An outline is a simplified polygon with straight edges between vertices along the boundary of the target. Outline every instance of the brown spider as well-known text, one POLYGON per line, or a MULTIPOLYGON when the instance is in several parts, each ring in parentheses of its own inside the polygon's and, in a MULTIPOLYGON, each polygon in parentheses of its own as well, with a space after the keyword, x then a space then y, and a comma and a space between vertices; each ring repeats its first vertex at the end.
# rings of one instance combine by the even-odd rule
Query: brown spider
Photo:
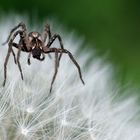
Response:
POLYGON ((64 49, 61 37, 57 34, 52 35, 50 30, 50 26, 47 24, 45 25, 45 29, 43 34, 42 36, 37 32, 32 32, 28 33, 25 24, 21 22, 22 23, 20 23, 12 29, 5 43, 3 43, 4 46, 7 42, 9 47, 8 50, 7 55, 5 59, 4 66, 4 77, 3 86, 5 86, 7 75, 7 65, 9 58, 10 54, 12 53, 14 57, 15 64, 17 64, 21 75, 22 80, 23 80, 23 76, 21 66, 19 60, 21 51, 29 53, 27 62, 30 66, 30 58, 32 54, 33 58, 43 61, 45 58, 45 54, 55 53, 55 70, 51 83, 50 92, 52 91, 52 87, 56 77, 58 71, 59 63, 63 53, 64 53, 68 54, 70 58, 77 68, 79 73, 79 77, 84 85, 84 81, 83 81, 81 72, 79 64, 77 63, 72 54, 68 50, 64 49), (56 37, 59 41, 60 45, 61 48, 50 48, 52 44, 55 41, 56 37), (12 47, 18 48, 17 57, 16 59, 15 54, 12 47), (20 37, 20 39, 18 43, 15 43, 14 40, 15 39, 18 34, 20 37), (46 40, 48 37, 48 41, 46 46, 45 44, 46 40))

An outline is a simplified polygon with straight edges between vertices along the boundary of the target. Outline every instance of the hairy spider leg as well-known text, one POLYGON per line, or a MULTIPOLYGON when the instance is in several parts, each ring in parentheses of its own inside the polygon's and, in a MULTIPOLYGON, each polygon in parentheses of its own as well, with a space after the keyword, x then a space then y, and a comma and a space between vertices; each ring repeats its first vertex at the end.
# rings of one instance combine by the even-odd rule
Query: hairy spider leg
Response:
POLYGON ((11 36, 15 30, 16 30, 20 27, 22 27, 22 28, 25 32, 26 28, 26 27, 24 23, 22 22, 21 22, 11 30, 9 35, 7 39, 2 45, 4 45, 9 42, 9 41, 11 37, 11 36))
POLYGON ((13 47, 9 47, 8 50, 5 60, 4 65, 4 78, 3 85, 4 87, 6 82, 7 76, 7 65, 10 55, 12 48, 13 47))
POLYGON ((14 52, 12 48, 11 49, 14 59, 15 64, 17 64, 16 59, 15 53, 14 52))
POLYGON ((73 56, 68 50, 64 50, 66 54, 67 53, 68 54, 70 58, 77 68, 78 70, 79 76, 81 80, 82 83, 85 84, 84 79, 83 81, 81 70, 79 65, 73 56))
MULTIPOLYGON (((60 35, 58 34, 54 34, 50 39, 47 45, 48 48, 50 48, 50 47, 55 40, 58 39, 58 40, 60 44, 61 49, 64 49, 62 40, 60 35)), ((58 65, 59 67, 59 63, 62 56, 62 53, 60 53, 58 60, 58 65)))
POLYGON ((52 35, 51 36, 50 26, 51 25, 47 24, 46 23, 45 28, 43 35, 43 40, 45 44, 47 37, 50 37, 47 39, 51 40, 50 39, 52 35))
MULTIPOLYGON (((48 41, 49 41, 52 35, 51 36, 50 25, 46 23, 43 35, 43 39, 44 45, 48 36, 48 41)), ((48 55, 51 60, 51 55, 49 53, 48 55)))
POLYGON ((27 62, 29 66, 31 64, 30 60, 32 51, 31 53, 30 51, 28 57, 27 62))
MULTIPOLYGON (((8 44, 9 48, 8 49, 7 55, 5 59, 4 66, 4 77, 3 86, 5 86, 7 75, 7 65, 10 55, 10 54, 12 51, 13 39, 14 41, 15 37, 22 31, 17 31, 17 33, 16 31, 10 40, 8 44)), ((14 53, 14 55, 15 55, 15 54, 14 53)), ((16 60, 16 59, 15 58, 15 60, 16 60)))
POLYGON ((22 47, 23 46, 19 45, 17 55, 17 62, 19 70, 21 75, 21 79, 23 80, 23 75, 21 66, 19 60, 22 47))
POLYGON ((54 82, 58 71, 59 62, 58 61, 58 53, 59 52, 55 51, 55 70, 52 80, 50 89, 50 93, 51 93, 53 85, 54 82))
POLYGON ((19 61, 20 57, 21 51, 30 52, 30 48, 27 37, 27 30, 25 24, 21 22, 20 25, 22 27, 23 31, 20 32, 20 42, 21 43, 17 44, 18 48, 17 57, 17 62, 19 70, 21 75, 21 79, 23 80, 23 75, 21 66, 19 61), (25 44, 26 45, 23 45, 23 41, 25 44))
MULTIPOLYGON (((19 60, 20 54, 22 47, 22 46, 17 44, 17 46, 16 46, 18 49, 17 56, 17 60, 16 61, 21 75, 21 79, 23 80, 23 75, 21 66, 19 60)), ((13 40, 12 38, 10 42, 11 42, 11 45, 13 45, 13 41, 18 34, 19 34, 21 38, 22 36, 23 31, 19 30, 15 32, 13 36, 13 40)))
POLYGON ((64 49, 52 48, 48 48, 44 47, 43 49, 44 53, 48 53, 46 54, 56 52, 60 53, 64 53, 68 54, 69 57, 76 67, 77 67, 80 79, 83 84, 85 84, 84 79, 83 81, 81 70, 79 65, 73 56, 68 50, 64 49))
MULTIPOLYGON (((22 22, 21 22, 11 30, 9 35, 7 39, 2 45, 4 45, 9 42, 10 39, 14 31, 15 31, 20 27, 22 27, 22 30, 26 31, 26 27, 24 23, 22 22)), ((15 65, 17 63, 16 60, 15 54, 12 48, 11 49, 14 59, 15 65)))

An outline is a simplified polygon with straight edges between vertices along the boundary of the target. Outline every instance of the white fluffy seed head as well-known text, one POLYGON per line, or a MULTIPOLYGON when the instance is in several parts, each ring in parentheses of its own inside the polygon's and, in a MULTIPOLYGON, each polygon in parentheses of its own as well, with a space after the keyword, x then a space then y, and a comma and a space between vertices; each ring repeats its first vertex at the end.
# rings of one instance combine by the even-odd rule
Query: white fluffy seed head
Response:
MULTIPOLYGON (((54 71, 54 57, 52 54, 52 59, 46 57, 45 61, 41 62, 31 58, 31 65, 27 66, 27 53, 21 52, 20 60, 24 76, 24 80, 22 82, 17 65, 14 64, 12 54, 7 67, 7 74, 8 74, 6 86, 1 88, 0 105, 0 117, 5 123, 1 122, 0 133, 0 138, 4 140, 26 139, 35 140, 86 140, 139 140, 140 134, 140 126, 132 121, 138 113, 139 109, 135 103, 135 98, 131 98, 121 101, 115 101, 114 98, 118 95, 119 89, 112 80, 112 66, 95 57, 91 57, 91 54, 85 50, 81 52, 78 51, 81 46, 82 41, 72 34, 71 35, 64 33, 63 29, 55 29, 57 34, 61 31, 62 38, 64 42, 64 47, 70 51, 71 51, 81 67, 82 73, 86 84, 83 86, 79 78, 77 70, 67 55, 63 55, 60 64, 59 71, 50 96, 49 91, 50 85, 54 71), (90 57, 90 64, 86 65, 87 61, 90 57), (76 55, 77 51, 79 55, 76 55)), ((18 20, 17 15, 13 23, 8 16, 7 20, 3 19, 0 24, 0 35, 3 43, 8 35, 11 28, 18 24, 22 19, 18 20)), ((0 84, 2 84, 3 78, 3 65, 8 46, 3 46, 0 50, 0 71, 1 69, 0 78, 0 84)), ((53 45, 53 47, 59 46, 59 42, 56 41, 53 45)), ((28 29, 29 23, 25 21, 28 29)), ((16 49, 13 50, 17 53, 16 49)))

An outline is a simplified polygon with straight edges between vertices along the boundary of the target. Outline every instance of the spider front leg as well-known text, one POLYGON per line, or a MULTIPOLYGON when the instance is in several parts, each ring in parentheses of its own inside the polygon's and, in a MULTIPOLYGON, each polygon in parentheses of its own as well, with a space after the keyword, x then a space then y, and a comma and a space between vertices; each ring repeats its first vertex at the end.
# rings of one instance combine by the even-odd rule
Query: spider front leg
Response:
POLYGON ((83 84, 85 84, 85 83, 82 77, 81 69, 79 65, 71 53, 67 50, 63 50, 62 52, 67 53, 72 61, 74 63, 78 70, 80 79, 83 84))
POLYGON ((2 45, 4 45, 9 42, 10 39, 14 31, 15 31, 20 27, 22 27, 22 31, 23 29, 25 32, 26 28, 26 27, 24 23, 22 22, 21 22, 11 30, 9 35, 7 39, 2 45))
POLYGON ((7 76, 7 65, 10 55, 10 54, 12 50, 12 46, 9 46, 6 58, 5 57, 4 68, 4 78, 3 85, 4 87, 6 82, 7 76))
POLYGON ((50 39, 52 35, 51 36, 50 26, 51 25, 47 24, 46 23, 45 28, 43 35, 43 40, 45 44, 47 37, 49 37, 48 40, 50 40, 50 39))
POLYGON ((69 57, 77 68, 78 70, 79 76, 82 83, 85 84, 85 83, 82 77, 81 69, 79 65, 73 56, 72 53, 65 49, 64 50, 60 50, 60 52, 65 53, 66 53, 70 56, 69 57))
MULTIPOLYGON (((21 66, 19 61, 20 57, 21 50, 26 52, 30 52, 30 47, 27 36, 27 32, 25 24, 23 24, 22 28, 23 26, 23 31, 21 31, 20 36, 20 42, 18 46, 17 61, 18 67, 21 75, 22 81, 23 79, 23 75, 21 66), (26 45, 26 47, 24 46, 23 45, 24 42, 26 45)), ((30 62, 30 55, 28 58, 28 65, 30 62)))
MULTIPOLYGON (((46 23, 45 28, 43 35, 43 39, 44 45, 48 36, 48 41, 49 41, 52 35, 51 36, 50 25, 46 23)), ((51 57, 50 53, 49 55, 48 55, 50 59, 51 57)))
POLYGON ((57 50, 53 53, 55 53, 55 70, 52 80, 50 89, 50 93, 51 93, 53 85, 54 82, 58 71, 59 62, 58 59, 58 51, 57 50))
POLYGON ((29 52, 27 62, 29 66, 31 63, 30 61, 31 55, 32 52, 29 52))
POLYGON ((16 59, 15 53, 14 53, 13 49, 11 49, 14 59, 15 64, 17 64, 16 59))
POLYGON ((14 43, 13 42, 13 41, 18 34, 19 34, 22 39, 23 37, 23 31, 19 30, 20 31, 15 32, 12 39, 10 41, 9 45, 11 45, 12 47, 12 45, 18 49, 17 56, 17 60, 16 61, 21 75, 22 81, 23 79, 23 75, 21 67, 19 60, 20 54, 22 47, 21 45, 14 43))
MULTIPOLYGON (((11 47, 11 51, 13 55, 15 64, 18 63, 16 61, 16 57, 13 49, 11 47)), ((5 45, 5 43, 1 44, 4 45, 5 45)), ((6 43, 7 43, 7 42, 6 41, 6 43)))
POLYGON ((19 70, 21 75, 21 79, 23 80, 23 75, 21 67, 19 60, 22 47, 23 46, 19 46, 17 54, 17 62, 19 70))
MULTIPOLYGON (((43 52, 48 54, 49 53, 55 53, 56 52, 61 54, 64 53, 68 54, 69 57, 76 67, 77 67, 80 79, 83 84, 85 84, 85 83, 82 77, 81 69, 79 65, 71 53, 72 52, 67 51, 69 50, 63 49, 53 48, 49 48, 43 47, 43 52)), ((59 61, 60 61, 58 58, 58 63, 59 65, 59 61)))
MULTIPOLYGON (((64 49, 62 40, 60 35, 58 34, 54 34, 50 39, 47 45, 48 48, 50 48, 50 47, 55 40, 58 39, 58 40, 60 44, 61 49, 64 49)), ((58 59, 59 63, 62 56, 62 53, 60 53, 60 54, 58 59)), ((59 64, 58 65, 59 67, 59 64)))
MULTIPOLYGON (((7 55, 5 59, 4 66, 4 79, 3 86, 5 86, 7 75, 7 65, 10 55, 11 51, 13 54, 14 55, 15 63, 16 61, 16 60, 14 52, 13 52, 12 51, 13 51, 12 46, 16 47, 18 46, 14 46, 17 44, 12 42, 14 41, 14 40, 16 36, 22 32, 23 31, 18 30, 20 31, 15 32, 11 39, 10 40, 8 44, 8 46, 9 46, 7 55)), ((17 60, 18 63, 18 67, 20 65, 18 61, 17 60)))

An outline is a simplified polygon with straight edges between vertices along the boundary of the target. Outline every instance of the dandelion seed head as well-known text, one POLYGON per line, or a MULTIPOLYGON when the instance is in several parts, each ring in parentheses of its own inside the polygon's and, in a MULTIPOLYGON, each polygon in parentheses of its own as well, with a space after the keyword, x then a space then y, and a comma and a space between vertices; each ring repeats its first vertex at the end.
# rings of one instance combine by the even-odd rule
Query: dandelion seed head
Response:
MULTIPOLYGON (((78 38, 72 33, 66 33, 63 29, 58 26, 59 22, 55 28, 55 21, 50 21, 51 28, 53 28, 54 33, 60 33, 64 42, 64 47, 69 50, 70 50, 81 67, 82 73, 86 84, 84 87, 79 79, 77 70, 66 54, 63 56, 60 63, 58 74, 55 81, 51 95, 49 97, 49 90, 54 70, 54 57, 52 54, 52 59, 47 58, 47 54, 45 61, 41 62, 31 58, 31 65, 27 66, 27 61, 28 53, 21 52, 20 61, 23 72, 24 78, 22 82, 17 66, 13 62, 12 54, 7 67, 7 82, 5 87, 0 90, 2 96, 0 96, 0 119, 5 121, 4 123, 1 121, 0 136, 3 140, 24 139, 24 136, 31 140, 72 140, 135 140, 139 140, 140 134, 140 127, 139 123, 134 123, 132 120, 138 115, 139 109, 136 103, 136 98, 131 97, 123 100, 124 101, 115 100, 115 96, 118 96, 121 89, 115 86, 117 85, 112 79, 113 71, 113 67, 109 64, 101 59, 91 55, 88 51, 83 49, 81 53, 78 49, 82 47, 83 40, 78 38), (9 128, 12 134, 7 137, 5 132, 9 132, 9 128), (91 61, 88 67, 86 64, 89 59, 91 61), (15 127, 19 130, 17 134, 15 127)), ((1 20, 0 27, 2 40, 1 44, 5 41, 10 30, 21 21, 23 21, 23 18, 19 17, 19 19, 16 14, 15 20, 13 20, 14 16, 1 20)), ((1 46, 0 57, 0 66, 1 71, 0 76, 0 83, 2 83, 3 75, 3 65, 8 46, 1 46)), ((27 29, 31 30, 35 27, 29 27, 28 21, 24 17, 24 22, 27 24, 27 29)), ((57 40, 53 45, 53 47, 59 47, 59 43, 57 40)), ((124 92, 131 92, 130 87, 124 92)), ((15 54, 18 50, 14 48, 15 54)))

